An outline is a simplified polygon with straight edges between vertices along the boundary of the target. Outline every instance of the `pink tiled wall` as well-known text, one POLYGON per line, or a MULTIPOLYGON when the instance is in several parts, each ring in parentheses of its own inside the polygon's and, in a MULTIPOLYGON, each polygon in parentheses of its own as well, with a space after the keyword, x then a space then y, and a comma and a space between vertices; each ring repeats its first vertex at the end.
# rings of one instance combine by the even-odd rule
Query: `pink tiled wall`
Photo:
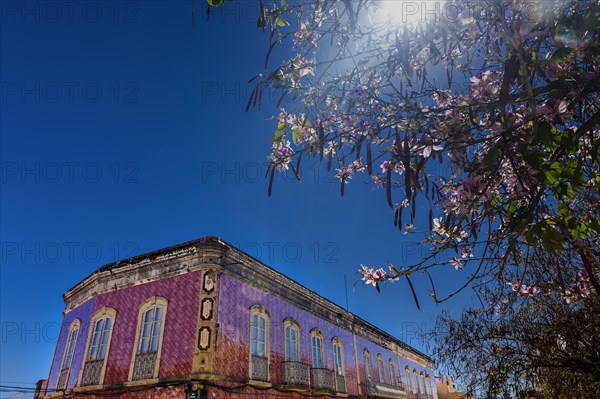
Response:
POLYGON ((159 296, 168 299, 168 305, 165 321, 159 377, 185 375, 191 373, 196 332, 198 309, 198 297, 201 276, 201 272, 194 272, 183 275, 169 278, 132 287, 101 295, 96 298, 94 312, 105 306, 118 310, 114 326, 104 383, 109 384, 127 381, 135 337, 139 306, 152 296, 159 296))

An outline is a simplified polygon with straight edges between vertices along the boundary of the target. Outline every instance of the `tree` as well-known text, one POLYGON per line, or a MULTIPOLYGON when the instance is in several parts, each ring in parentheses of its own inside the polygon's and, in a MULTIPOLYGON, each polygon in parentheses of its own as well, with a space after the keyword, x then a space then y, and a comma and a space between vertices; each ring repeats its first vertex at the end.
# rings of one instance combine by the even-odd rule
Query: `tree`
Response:
MULTIPOLYGON (((435 3, 385 2, 370 0, 313 0, 267 7, 259 0, 261 12, 256 25, 270 33, 265 72, 249 81, 254 87, 246 108, 260 107, 263 90, 274 90, 292 98, 291 106, 278 112, 270 157, 269 196, 276 174, 290 170, 300 179, 303 159, 314 156, 334 170, 344 196, 347 184, 359 174, 368 175, 374 185, 381 187, 395 223, 404 233, 420 235, 432 254, 415 264, 360 269, 364 281, 379 289, 382 283, 407 278, 417 272, 429 275, 433 300, 443 301, 469 285, 485 298, 504 298, 511 303, 525 293, 537 299, 528 317, 539 313, 560 324, 560 315, 600 317, 597 306, 572 305, 580 302, 597 304, 599 291, 600 245, 600 4, 596 1, 530 1, 486 0, 479 2, 456 0, 435 3), (453 266, 466 280, 455 292, 437 293, 433 268, 453 266), (294 57, 269 70, 269 58, 278 45, 293 46, 294 57), (395 4, 400 17, 422 17, 407 24, 382 18, 391 14, 390 4, 395 4), (568 278, 585 272, 586 284, 574 287, 568 278), (569 262, 547 262, 558 258, 569 262), (417 206, 417 199, 428 207, 417 206)), ((485 313, 462 319, 461 326, 486 322, 485 313)), ((507 310, 500 320, 507 321, 521 315, 507 310)), ((527 372, 512 375, 527 381, 527 372)))
MULTIPOLYGON (((589 289, 589 279, 584 269, 573 275, 562 276, 568 295, 564 296, 559 283, 550 283, 548 276, 556 275, 556 264, 572 266, 573 260, 561 254, 551 256, 541 248, 535 248, 526 258, 535 261, 536 267, 529 268, 525 273, 527 279, 539 285, 528 286, 513 282, 500 287, 484 287, 481 293, 482 305, 478 308, 466 309, 458 321, 443 313, 438 319, 438 331, 429 335, 436 343, 436 357, 467 385, 468 391, 482 393, 487 397, 512 398, 529 398, 535 391, 535 398, 600 398, 600 309, 600 298, 595 295, 578 295, 589 289)), ((512 274, 508 279, 522 277, 512 274)))

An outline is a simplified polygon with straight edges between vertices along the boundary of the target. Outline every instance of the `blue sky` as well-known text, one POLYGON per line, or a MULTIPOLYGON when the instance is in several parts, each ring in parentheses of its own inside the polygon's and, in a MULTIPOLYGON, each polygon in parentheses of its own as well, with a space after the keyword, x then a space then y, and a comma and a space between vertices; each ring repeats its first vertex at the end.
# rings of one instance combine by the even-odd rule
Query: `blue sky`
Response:
MULTIPOLYGON (((0 382, 28 384, 47 377, 64 305, 60 295, 104 263, 208 235, 219 236, 336 303, 345 306, 344 274, 347 278, 350 310, 419 349, 429 351, 417 339, 417 329, 432 328, 436 312, 447 308, 455 310, 471 303, 470 294, 439 307, 427 298, 426 276, 414 280, 423 307, 418 312, 405 283, 385 290, 378 296, 373 289, 353 285, 359 264, 386 265, 388 260, 399 266, 423 253, 412 238, 395 230, 383 192, 361 182, 368 180, 357 176, 340 199, 338 183, 313 161, 306 163, 302 183, 281 176, 276 180, 273 197, 267 198, 266 162, 275 125, 271 119, 278 97, 267 97, 261 112, 245 112, 248 79, 262 71, 269 35, 255 29, 256 3, 240 1, 205 18, 204 0, 196 3, 196 23, 192 24, 192 1, 75 2, 71 3, 1 1, 0 29, 1 229, 0 303, 1 309, 0 382)), ((442 285, 452 283, 461 274, 450 267, 435 274, 442 285)), ((278 48, 281 57, 291 54, 284 48, 278 48)))

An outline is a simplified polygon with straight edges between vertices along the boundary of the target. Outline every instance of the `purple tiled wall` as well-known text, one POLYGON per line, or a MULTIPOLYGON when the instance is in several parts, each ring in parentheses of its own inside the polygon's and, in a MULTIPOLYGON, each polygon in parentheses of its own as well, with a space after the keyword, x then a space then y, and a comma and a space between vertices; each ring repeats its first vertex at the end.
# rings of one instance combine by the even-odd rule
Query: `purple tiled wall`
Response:
MULTIPOLYGON (((350 395, 358 395, 357 373, 355 364, 353 337, 351 333, 318 317, 306 312, 283 300, 276 298, 229 275, 223 273, 219 281, 217 322, 219 326, 218 342, 215 357, 215 373, 241 378, 248 378, 249 344, 249 319, 250 307, 257 304, 264 306, 270 314, 270 370, 272 383, 285 383, 281 364, 284 356, 284 332, 283 321, 291 317, 299 323, 301 328, 301 362, 311 365, 311 352, 310 329, 319 328, 324 337, 324 368, 333 369, 333 357, 332 338, 337 337, 343 342, 346 386, 350 395)), ((367 348, 371 355, 373 370, 371 375, 378 382, 377 354, 381 354, 384 361, 384 382, 390 384, 389 359, 393 359, 397 375, 404 381, 403 370, 407 365, 413 370, 424 371, 423 367, 415 364, 406 359, 398 359, 393 353, 357 335, 356 342, 362 393, 366 393, 365 370, 363 360, 363 351, 367 348)))
POLYGON ((95 299, 93 298, 64 315, 59 335, 57 340, 57 344, 48 379, 48 389, 51 393, 56 387, 61 369, 62 364, 69 331, 69 327, 74 320, 79 319, 81 323, 78 337, 72 361, 68 384, 67 387, 71 388, 77 383, 79 369, 80 369, 88 331, 90 318, 93 312, 95 299))
POLYGON ((248 285, 233 277, 222 273, 219 285, 217 322, 219 323, 219 332, 215 366, 215 372, 240 378, 248 378, 249 338, 249 310, 252 305, 259 304, 265 307, 271 315, 270 322, 270 360, 271 382, 276 383, 284 383, 283 371, 281 363, 284 359, 284 320, 292 317, 301 327, 300 342, 301 362, 311 365, 311 353, 310 330, 317 328, 322 332, 324 339, 324 368, 333 369, 333 357, 332 338, 337 337, 343 342, 346 384, 348 393, 353 394, 357 393, 355 363, 354 358, 352 334, 313 315, 299 309, 293 305, 248 285))

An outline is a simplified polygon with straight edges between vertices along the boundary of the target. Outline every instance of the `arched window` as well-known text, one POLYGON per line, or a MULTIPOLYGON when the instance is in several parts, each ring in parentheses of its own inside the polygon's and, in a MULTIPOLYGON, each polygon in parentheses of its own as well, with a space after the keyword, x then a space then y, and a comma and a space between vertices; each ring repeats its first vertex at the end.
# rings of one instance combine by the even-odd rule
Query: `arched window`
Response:
POLYGON ((419 379, 418 374, 416 369, 413 369, 413 376, 414 380, 415 392, 419 394, 422 393, 422 388, 419 379))
POLYGON ((341 340, 337 337, 332 339, 333 352, 336 392, 346 392, 344 362, 343 345, 341 340))
POLYGON ((372 364, 371 357, 369 352, 366 348, 363 353, 363 359, 365 367, 366 382, 367 381, 368 382, 372 380, 372 364))
POLYGON ((58 380, 57 385, 57 389, 67 389, 68 381, 75 351, 79 335, 81 323, 80 319, 75 319, 70 325, 68 331, 67 340, 63 356, 61 369, 58 380))
POLYGON ((425 376, 423 372, 422 371, 419 375, 420 377, 420 381, 422 388, 421 387, 421 392, 426 395, 428 395, 429 394, 427 385, 425 380, 425 376))
POLYGON ((416 392, 413 385, 411 378, 411 373, 409 368, 408 365, 405 369, 405 375, 408 391, 413 392, 413 393, 416 392))
POLYGON ((162 339, 163 335, 168 302, 166 298, 155 296, 148 299, 140 305, 136 330, 136 336, 129 375, 129 380, 141 380, 157 378, 159 373, 160 360, 162 345, 162 339))
POLYGON ((337 375, 344 376, 344 367, 343 344, 339 338, 335 337, 332 341, 333 346, 334 366, 334 370, 337 375))
POLYGON ((88 335, 88 341, 86 345, 86 356, 80 376, 79 386, 98 385, 103 383, 104 374, 106 366, 106 360, 108 355, 113 327, 116 316, 116 310, 108 307, 103 307, 92 316, 88 335))
POLYGON ((390 383, 393 385, 397 385, 397 379, 396 375, 395 366, 393 359, 390 358, 389 361, 389 365, 390 383))
POLYGON ((378 372, 379 382, 383 383, 385 382, 384 375, 384 363, 381 354, 378 354, 377 357, 377 364, 378 372))
POLYGON ((298 324, 295 320, 291 319, 286 319, 284 322, 284 328, 285 346, 284 355, 285 361, 300 362, 300 328, 298 324))
POLYGON ((313 329, 311 332, 312 357, 312 367, 316 369, 323 368, 323 336, 321 332, 317 329, 313 329))
POLYGON ((426 381, 427 393, 429 395, 433 395, 433 391, 434 387, 433 388, 432 383, 430 375, 427 374, 425 378, 426 378, 425 383, 426 381))
POLYGON ((269 377, 269 342, 270 336, 269 332, 270 326, 270 315, 266 309, 260 305, 255 305, 250 308, 250 359, 249 372, 251 380, 268 381, 269 377))

